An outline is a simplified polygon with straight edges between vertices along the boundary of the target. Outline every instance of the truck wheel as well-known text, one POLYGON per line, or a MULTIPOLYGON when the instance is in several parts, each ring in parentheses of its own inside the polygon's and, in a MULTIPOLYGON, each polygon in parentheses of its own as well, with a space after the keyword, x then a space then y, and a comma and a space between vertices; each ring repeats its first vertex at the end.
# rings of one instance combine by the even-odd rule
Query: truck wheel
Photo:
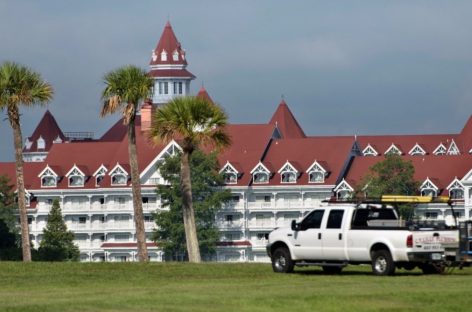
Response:
POLYGON ((389 251, 387 250, 378 250, 372 252, 372 270, 375 275, 382 276, 389 275, 393 275, 395 271, 395 264, 389 251))
POLYGON ((323 272, 326 274, 334 275, 335 274, 340 274, 342 271, 343 267, 339 266, 322 266, 323 272))
POLYGON ((292 259, 291 258, 289 250, 285 247, 278 247, 273 254, 272 259, 272 267, 274 272, 281 273, 289 273, 293 272, 294 267, 294 263, 292 259))

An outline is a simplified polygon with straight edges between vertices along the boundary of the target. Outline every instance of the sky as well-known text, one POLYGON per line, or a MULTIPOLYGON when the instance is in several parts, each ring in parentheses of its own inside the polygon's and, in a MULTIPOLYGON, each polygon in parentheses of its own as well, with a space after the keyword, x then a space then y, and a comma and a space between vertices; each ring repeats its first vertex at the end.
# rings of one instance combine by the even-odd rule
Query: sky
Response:
MULTIPOLYGON (((114 0, 90 1, 56 1, 0 0, 0 63, 8 60, 24 64, 41 73, 44 79, 53 85, 55 92, 54 100, 45 107, 22 110, 22 128, 24 139, 31 134, 47 108, 52 112, 63 131, 92 131, 97 139, 119 119, 119 115, 99 119, 104 74, 123 65, 134 64, 146 69, 166 22, 170 21, 177 37, 186 51, 188 70, 198 77, 192 83, 192 93, 196 93, 203 84, 211 97, 225 109, 231 123, 267 123, 283 97, 307 135, 415 134, 420 133, 458 133, 472 113, 472 1, 399 0, 329 1, 278 1, 274 0, 244 1, 201 0, 197 1, 136 1, 114 0)), ((12 134, 5 112, 0 112, 0 161, 13 161, 12 134)))

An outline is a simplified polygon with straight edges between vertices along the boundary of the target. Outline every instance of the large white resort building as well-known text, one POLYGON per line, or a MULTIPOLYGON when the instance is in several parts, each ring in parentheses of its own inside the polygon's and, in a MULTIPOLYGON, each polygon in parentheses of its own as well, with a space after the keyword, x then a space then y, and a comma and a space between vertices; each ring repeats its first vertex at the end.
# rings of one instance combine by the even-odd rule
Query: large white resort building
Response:
MULTIPOLYGON (((257 124, 230 124, 227 129, 232 139, 232 145, 218 156, 221 170, 225 175, 226 186, 233 194, 233 200, 216 216, 221 235, 217 248, 216 261, 268 261, 265 251, 267 234, 275 227, 288 224, 292 219, 299 219, 323 200, 332 197, 343 198, 348 197, 369 167, 382 160, 386 154, 395 153, 412 162, 415 167, 415 178, 422 183, 417 194, 450 196, 455 202, 455 215, 460 219, 470 219, 472 176, 472 119, 469 119, 460 133, 449 134, 359 136, 307 136, 299 124, 283 99, 267 123, 257 124)), ((82 261, 136 261, 136 245, 128 161, 126 129, 120 120, 98 139, 93 139, 90 134, 63 132, 50 112, 46 111, 32 135, 24 143, 25 178, 31 239, 35 246, 39 244, 53 199, 59 198, 67 227, 75 233, 75 240, 80 248, 82 261)), ((163 209, 155 191, 157 185, 164 182, 156 169, 156 163, 179 150, 178 140, 167 145, 155 146, 148 143, 146 134, 151 124, 151 115, 155 108, 174 97, 189 94, 190 83, 196 77, 187 70, 186 55, 168 22, 156 47, 152 53, 149 73, 155 81, 152 102, 143 104, 136 126, 138 153, 146 231, 149 238, 155 226, 151 213, 163 209)), ((451 211, 446 204, 426 204, 417 208, 417 213, 427 220, 454 221, 451 211)), ((149 239, 148 246, 151 261, 164 261, 163 252, 149 239)), ((6 174, 15 182, 14 162, 0 163, 0 174, 6 174)), ((202 88, 197 95, 211 99, 207 92, 202 88)))

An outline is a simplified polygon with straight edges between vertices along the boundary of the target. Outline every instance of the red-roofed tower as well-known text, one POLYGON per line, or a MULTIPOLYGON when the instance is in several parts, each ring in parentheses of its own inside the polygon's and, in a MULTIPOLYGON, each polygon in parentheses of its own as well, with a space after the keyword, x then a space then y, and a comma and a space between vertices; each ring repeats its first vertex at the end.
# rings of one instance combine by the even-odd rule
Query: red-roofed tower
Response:
POLYGON ((273 115, 269 123, 277 127, 281 133, 283 138, 305 138, 306 136, 303 130, 293 115, 285 101, 282 99, 277 109, 273 115))
POLYGON ((190 90, 190 81, 196 78, 193 74, 186 70, 187 62, 185 53, 175 35, 171 25, 167 22, 156 48, 152 51, 152 55, 150 63, 150 75, 154 80, 154 91, 152 101, 153 104, 157 105, 166 103, 176 96, 184 96, 189 94, 190 90))

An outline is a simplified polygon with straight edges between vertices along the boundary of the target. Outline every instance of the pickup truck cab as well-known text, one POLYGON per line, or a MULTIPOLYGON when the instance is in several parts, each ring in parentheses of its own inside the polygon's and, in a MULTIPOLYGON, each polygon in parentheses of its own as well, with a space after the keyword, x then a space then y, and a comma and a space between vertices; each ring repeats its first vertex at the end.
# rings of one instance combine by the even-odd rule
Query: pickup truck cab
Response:
POLYGON ((400 220, 394 207, 378 204, 337 204, 318 207, 305 216, 301 222, 292 221, 292 227, 278 228, 270 233, 267 248, 267 252, 272 262, 274 272, 292 272, 295 265, 320 265, 326 273, 339 273, 347 264, 371 264, 373 273, 377 275, 393 275, 396 268, 412 269, 419 266, 426 273, 432 273, 441 272, 446 255, 446 249, 457 248, 458 244, 458 231, 445 228, 424 227, 420 228, 411 224, 407 226, 404 221, 400 220))

